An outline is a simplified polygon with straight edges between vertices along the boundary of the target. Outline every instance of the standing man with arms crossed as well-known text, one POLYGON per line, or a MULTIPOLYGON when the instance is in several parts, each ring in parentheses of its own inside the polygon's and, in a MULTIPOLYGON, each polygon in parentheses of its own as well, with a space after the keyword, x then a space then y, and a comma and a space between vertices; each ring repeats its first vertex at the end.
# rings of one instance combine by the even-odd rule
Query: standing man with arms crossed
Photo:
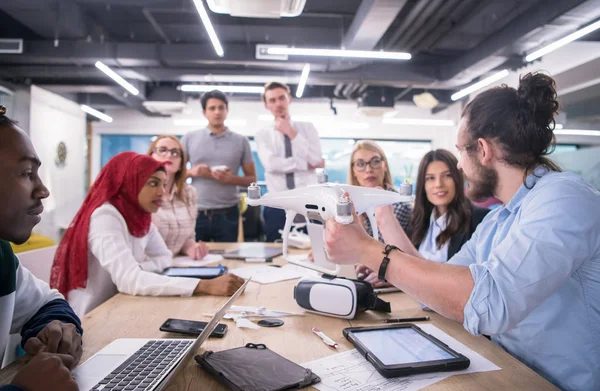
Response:
POLYGON ((237 242, 239 215, 237 186, 246 187, 256 180, 255 168, 248 139, 228 129, 224 123, 228 113, 228 99, 221 91, 214 90, 204 94, 201 98, 203 113, 209 123, 207 128, 187 133, 181 141, 192 167, 188 170, 188 174, 192 179, 192 185, 196 188, 198 197, 198 217, 196 223, 196 240, 222 242, 237 242), (244 176, 237 175, 241 166, 244 176))
MULTIPOLYGON (((270 82, 265 85, 263 96, 265 108, 273 114, 274 124, 258 131, 255 137, 258 155, 265 169, 265 178, 269 192, 277 192, 306 186, 317 183, 315 168, 324 168, 325 163, 322 154, 318 132, 312 123, 292 121, 290 117, 289 108, 291 101, 290 88, 285 84, 277 82, 270 82)), ((285 222, 285 212, 279 209, 264 207, 265 231, 268 243, 281 238, 278 230, 283 229, 285 222)))
POLYGON ((29 137, 15 123, 5 116, 6 109, 0 105, 0 151, 3 157, 0 161, 0 175, 3 181, 0 191, 0 364, 5 352, 10 333, 20 332, 24 349, 32 358, 16 375, 9 386, 0 386, 0 391, 74 391, 79 389, 69 373, 80 360, 82 352, 81 339, 82 330, 80 321, 62 295, 34 276, 17 261, 8 240, 20 245, 28 239, 34 226, 39 223, 43 209, 42 202, 50 194, 38 175, 40 163, 29 137))

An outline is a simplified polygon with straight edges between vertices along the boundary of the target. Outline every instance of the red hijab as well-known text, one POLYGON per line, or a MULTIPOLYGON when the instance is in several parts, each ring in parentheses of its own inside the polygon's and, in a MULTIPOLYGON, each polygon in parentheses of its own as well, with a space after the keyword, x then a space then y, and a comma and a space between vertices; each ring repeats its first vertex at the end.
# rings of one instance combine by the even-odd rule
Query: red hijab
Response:
POLYGON ((121 214, 124 218, 131 235, 138 238, 146 235, 149 231, 151 223, 151 214, 145 211, 138 202, 138 195, 148 179, 164 164, 153 159, 152 157, 131 152, 123 152, 113 157, 104 167, 99 174, 78 212, 68 228, 57 249, 51 271, 50 286, 57 289, 66 297, 70 289, 85 288, 88 277, 88 238, 91 216, 95 210, 107 202, 111 203, 121 214))

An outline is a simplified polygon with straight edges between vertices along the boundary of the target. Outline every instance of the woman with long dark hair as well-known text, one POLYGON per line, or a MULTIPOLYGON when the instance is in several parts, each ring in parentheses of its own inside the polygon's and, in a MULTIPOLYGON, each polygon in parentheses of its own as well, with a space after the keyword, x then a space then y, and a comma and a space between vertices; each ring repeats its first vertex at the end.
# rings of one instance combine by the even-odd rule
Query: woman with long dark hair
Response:
MULTIPOLYGON (((464 177, 457 167, 458 161, 452 153, 443 149, 438 149, 427 153, 423 158, 419 166, 415 201, 410 226, 406 232, 403 230, 390 207, 382 207, 377 210, 377 222, 385 243, 396 245, 406 253, 437 262, 447 262, 468 241, 478 225, 489 211, 472 205, 464 193, 464 177)), ((356 273, 367 274, 366 280, 378 287, 387 285, 377 280, 377 274, 363 267, 358 267, 356 273)))

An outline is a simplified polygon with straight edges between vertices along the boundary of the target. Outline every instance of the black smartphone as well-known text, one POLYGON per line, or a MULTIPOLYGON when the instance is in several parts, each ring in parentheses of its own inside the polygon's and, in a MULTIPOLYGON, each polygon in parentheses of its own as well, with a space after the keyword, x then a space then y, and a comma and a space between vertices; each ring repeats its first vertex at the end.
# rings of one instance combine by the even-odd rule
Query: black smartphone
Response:
MULTIPOLYGON (((168 318, 160 327, 160 331, 193 335, 199 335, 204 329, 209 322, 197 321, 192 321, 188 320, 176 319, 168 318)), ((219 323, 215 329, 211 334, 210 337, 215 337, 220 338, 224 337, 228 327, 226 324, 219 323)))

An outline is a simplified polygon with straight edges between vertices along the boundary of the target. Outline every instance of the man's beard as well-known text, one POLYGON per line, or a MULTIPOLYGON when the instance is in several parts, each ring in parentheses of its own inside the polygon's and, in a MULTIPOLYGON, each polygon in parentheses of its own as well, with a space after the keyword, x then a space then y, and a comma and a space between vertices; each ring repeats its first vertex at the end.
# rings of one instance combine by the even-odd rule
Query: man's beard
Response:
POLYGON ((484 166, 476 159, 474 159, 475 173, 473 178, 468 178, 469 182, 469 198, 476 202, 482 202, 493 196, 498 184, 498 174, 496 170, 484 166))

